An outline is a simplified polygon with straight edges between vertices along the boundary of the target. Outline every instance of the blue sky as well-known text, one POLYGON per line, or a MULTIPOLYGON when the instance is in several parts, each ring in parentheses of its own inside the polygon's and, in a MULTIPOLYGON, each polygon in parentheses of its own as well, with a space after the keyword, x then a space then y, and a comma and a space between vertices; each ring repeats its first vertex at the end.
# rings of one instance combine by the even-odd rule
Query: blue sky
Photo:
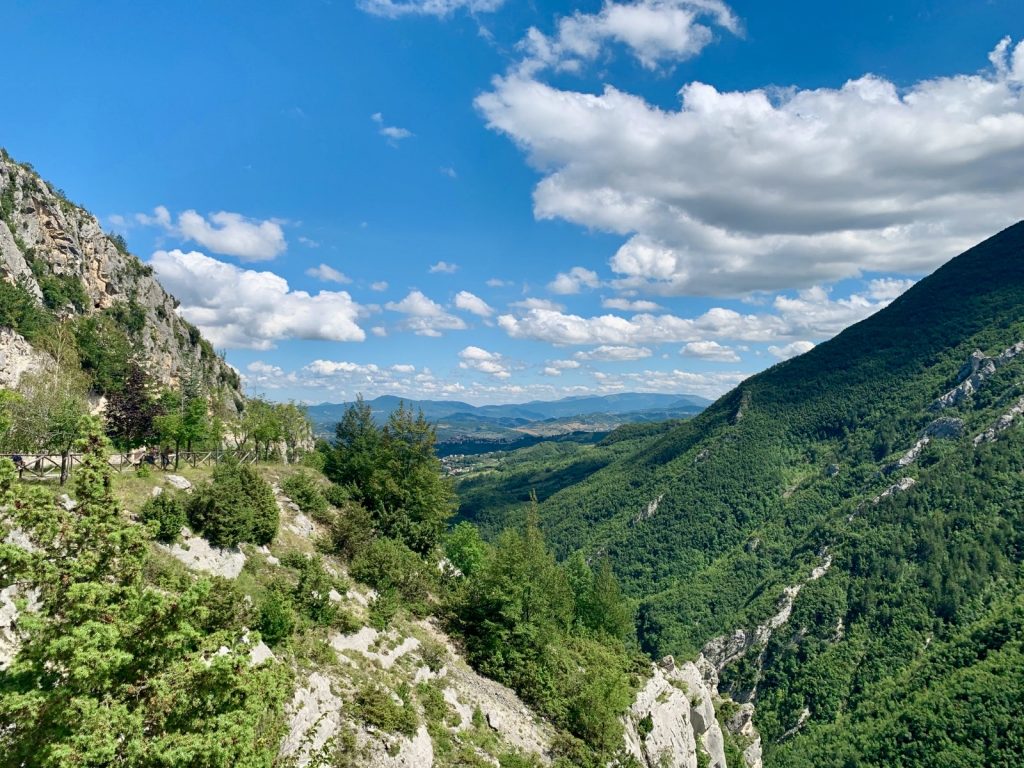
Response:
POLYGON ((918 278, 973 243, 1024 216, 1024 19, 1018 0, 826 3, 659 0, 526 4, 488 0, 367 0, 360 2, 101 4, 13 0, 4 9, 5 74, 0 143, 126 238, 247 381, 250 391, 313 402, 387 393, 488 402, 546 399, 587 392, 658 391, 718 395, 751 373, 807 349, 883 306, 918 278))

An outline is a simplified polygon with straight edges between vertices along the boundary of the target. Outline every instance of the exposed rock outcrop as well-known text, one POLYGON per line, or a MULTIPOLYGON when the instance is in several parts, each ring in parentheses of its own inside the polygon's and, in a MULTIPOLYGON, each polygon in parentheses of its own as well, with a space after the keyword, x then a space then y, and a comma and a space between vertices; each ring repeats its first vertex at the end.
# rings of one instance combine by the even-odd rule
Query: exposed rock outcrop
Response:
POLYGON ((978 391, 989 378, 1001 367, 1013 359, 1024 351, 1024 340, 1013 345, 994 357, 987 357, 979 350, 974 350, 958 373, 957 385, 936 399, 931 406, 932 410, 940 410, 950 407, 958 406, 974 393, 978 391))
POLYGON ((42 370, 54 365, 53 359, 45 353, 38 351, 18 333, 10 329, 0 327, 0 388, 15 388, 23 374, 42 370))
POLYGON ((182 527, 181 532, 182 541, 169 545, 158 545, 190 569, 221 576, 230 579, 237 578, 245 564, 246 556, 239 548, 221 549, 213 547, 204 537, 193 535, 189 529, 182 527))
POLYGON ((144 315, 143 329, 131 338, 152 376, 163 386, 175 385, 188 370, 198 366, 210 386, 230 395, 229 402, 240 395, 239 375, 216 355, 211 345, 200 337, 199 332, 176 314, 177 301, 162 288, 152 275, 152 269, 125 250, 123 241, 106 236, 95 216, 73 204, 39 177, 30 166, 19 164, 0 150, 0 280, 22 284, 39 301, 43 296, 36 272, 80 281, 88 302, 80 311, 71 305, 59 309, 60 314, 92 314, 121 305, 144 315))
POLYGON ((988 428, 974 438, 973 442, 975 446, 979 445, 986 442, 992 442, 996 440, 999 434, 1007 429, 1011 426, 1018 416, 1024 413, 1024 396, 1016 401, 1012 407, 1006 412, 999 416, 997 420, 988 428))

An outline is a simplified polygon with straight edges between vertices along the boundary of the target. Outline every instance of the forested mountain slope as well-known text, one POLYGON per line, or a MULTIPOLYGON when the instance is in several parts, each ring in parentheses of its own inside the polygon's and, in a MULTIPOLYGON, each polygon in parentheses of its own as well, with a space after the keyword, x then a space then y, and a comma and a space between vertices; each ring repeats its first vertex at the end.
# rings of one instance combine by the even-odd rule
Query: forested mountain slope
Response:
POLYGON ((1024 674, 1021 669, 1024 520, 1024 437, 1015 421, 1024 406, 1024 225, 1019 223, 954 259, 880 312, 806 354, 749 379, 698 416, 664 431, 633 430, 611 435, 603 445, 581 448, 546 471, 526 463, 513 470, 465 480, 462 515, 495 532, 521 513, 523 493, 537 487, 543 527, 559 552, 607 553, 637 604, 641 645, 654 655, 710 656, 728 646, 719 688, 738 703, 756 702, 754 721, 764 739, 765 765, 1018 765, 1024 752, 1024 731, 1016 715, 1024 708, 1024 674), (784 588, 800 584, 787 621, 765 634, 750 631, 776 613, 784 588), (832 567, 812 581, 806 575, 826 561, 832 567), (720 634, 730 638, 704 646, 720 634))

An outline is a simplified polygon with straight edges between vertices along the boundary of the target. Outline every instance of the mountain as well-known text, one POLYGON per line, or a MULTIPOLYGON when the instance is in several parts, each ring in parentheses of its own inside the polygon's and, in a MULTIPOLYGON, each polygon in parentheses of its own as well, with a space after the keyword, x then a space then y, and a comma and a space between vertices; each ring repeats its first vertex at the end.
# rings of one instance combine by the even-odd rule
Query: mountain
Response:
MULTIPOLYGON (((401 401, 415 410, 422 410, 427 419, 436 424, 439 443, 447 444, 479 443, 481 449, 492 450, 499 444, 501 448, 530 442, 529 437, 564 434, 575 431, 588 432, 608 431, 624 423, 690 416, 700 412, 710 401, 695 395, 680 395, 649 393, 621 393, 607 396, 580 396, 551 401, 535 401, 519 404, 475 406, 459 401, 411 400, 385 395, 367 401, 377 421, 382 424, 401 401)), ((349 403, 308 405, 308 412, 317 432, 330 435, 349 403)))
POLYGON ((597 445, 563 448, 558 456, 540 446, 509 454, 501 470, 468 475, 460 482, 461 518, 476 522, 490 535, 520 519, 534 489, 544 530, 561 554, 607 555, 637 603, 640 642, 648 653, 695 659, 721 697, 719 713, 753 765, 763 756, 765 766, 1019 765, 1024 748, 1024 673, 1024 432, 1017 423, 1024 410, 1024 221, 958 256, 879 312, 812 350, 749 379, 692 419, 669 425, 633 425, 614 432, 597 445))
POLYGON ((70 320, 79 341, 77 355, 101 391, 104 383, 95 379, 102 361, 92 360, 119 346, 142 358, 149 373, 160 386, 170 386, 198 371, 209 387, 224 394, 227 402, 241 403, 240 376, 220 358, 196 328, 176 314, 177 301, 160 286, 149 267, 127 251, 123 239, 105 234, 96 218, 39 177, 30 165, 16 162, 0 148, 0 387, 14 387, 23 372, 46 365, 60 350, 59 320, 70 320), (93 342, 90 349, 81 343, 85 330, 93 342))

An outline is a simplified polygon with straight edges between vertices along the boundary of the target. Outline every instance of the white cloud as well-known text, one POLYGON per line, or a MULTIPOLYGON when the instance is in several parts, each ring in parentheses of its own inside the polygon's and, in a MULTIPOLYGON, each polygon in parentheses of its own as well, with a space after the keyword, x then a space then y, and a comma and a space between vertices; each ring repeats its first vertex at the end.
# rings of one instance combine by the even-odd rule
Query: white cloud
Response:
POLYGON ((891 301, 899 296, 915 284, 915 280, 901 279, 881 278, 883 279, 874 279, 869 282, 869 288, 868 295, 873 299, 891 301))
POLYGON ((397 364, 390 366, 390 370, 399 373, 405 374, 409 374, 414 373, 416 369, 414 365, 406 364, 397 364))
POLYGON ((579 293, 582 287, 595 288, 599 286, 600 282, 596 272, 582 267, 574 267, 567 273, 559 273, 553 281, 548 284, 548 290, 554 293, 564 295, 579 293))
POLYGON ((318 359, 305 366, 304 370, 317 375, 327 376, 331 376, 339 374, 374 374, 380 372, 380 368, 374 364, 361 364, 344 361, 335 361, 318 359))
POLYGON ((311 238, 304 236, 300 236, 296 239, 302 244, 310 248, 315 249, 320 247, 321 243, 311 238))
POLYGON ((453 167, 449 166, 443 166, 439 168, 439 172, 444 175, 452 179, 457 179, 458 175, 456 171, 453 167))
POLYGON ((222 211, 210 214, 208 220, 193 210, 187 210, 178 216, 177 231, 184 239, 191 240, 216 253, 235 256, 244 261, 261 261, 273 259, 285 251, 286 245, 284 234, 280 224, 270 220, 260 221, 246 218, 240 214, 222 211))
POLYGON ((739 362, 740 358, 734 349, 730 347, 721 345, 714 341, 697 341, 687 343, 680 351, 681 355, 722 362, 739 362))
POLYGON ((558 359, 560 360, 549 361, 548 365, 555 368, 562 369, 577 369, 581 367, 581 365, 577 360, 565 359, 558 359))
POLYGON ((393 19, 405 16, 425 16, 446 17, 459 10, 464 10, 470 13, 487 13, 495 11, 503 5, 504 0, 357 0, 358 7, 371 14, 393 19))
POLYGON ((372 334, 375 336, 383 338, 383 337, 387 337, 388 333, 386 328, 382 326, 375 326, 370 329, 372 334))
POLYGON ((389 286, 388 282, 384 281, 377 281, 370 284, 371 290, 378 292, 386 291, 389 286))
POLYGON ((500 354, 490 352, 477 346, 468 346, 458 353, 460 359, 459 368, 474 370, 502 379, 510 378, 511 374, 507 365, 500 354))
POLYGON ((806 286, 872 272, 922 273, 1020 218, 1024 200, 1024 45, 1003 41, 993 54, 991 71, 925 80, 904 89, 870 74, 833 89, 768 88, 727 93, 696 81, 682 86, 680 109, 664 109, 610 85, 597 95, 556 88, 521 70, 495 79, 493 89, 475 101, 490 127, 514 139, 544 176, 534 192, 534 211, 539 219, 557 218, 629 237, 610 261, 620 288, 642 288, 656 294, 729 295, 806 286))
POLYGON ((488 287, 497 288, 513 285, 513 282, 498 278, 489 278, 485 283, 488 287))
POLYGON ((280 376, 284 375, 284 371, 280 367, 257 360, 250 363, 246 366, 246 370, 251 373, 276 376, 280 376))
POLYGON ((172 220, 170 212, 165 206, 159 205, 154 208, 152 215, 140 213, 135 214, 136 223, 146 226, 157 226, 169 229, 172 227, 172 220))
POLYGON ((134 217, 139 225, 160 227, 169 233, 186 241, 192 241, 215 253, 234 256, 243 261, 261 261, 272 260, 285 251, 287 246, 283 230, 279 221, 250 219, 241 214, 223 211, 213 213, 207 218, 191 209, 181 213, 175 223, 169 210, 163 205, 154 208, 152 214, 137 213, 134 217))
POLYGON ((771 346, 767 349, 772 355, 780 359, 785 360, 804 353, 814 348, 815 344, 809 341, 803 340, 798 340, 782 346, 771 346))
POLYGON ((463 310, 484 318, 490 317, 494 312, 493 308, 488 305, 484 300, 468 291, 463 290, 456 294, 454 302, 456 308, 463 310))
POLYGON ((388 310, 406 315, 403 327, 419 335, 434 337, 441 336, 443 330, 461 330, 467 327, 465 321, 460 317, 450 314, 439 304, 430 299, 418 290, 413 290, 405 298, 398 302, 389 302, 384 306, 388 310))
POLYGON ((390 126, 385 124, 382 113, 378 112, 371 115, 371 120, 378 125, 378 134, 387 138, 390 145, 397 147, 400 141, 414 136, 415 134, 407 129, 395 126, 390 126))
POLYGON ((715 0, 638 0, 631 3, 605 2, 600 12, 595 14, 575 13, 559 20, 556 35, 549 37, 532 27, 520 47, 525 51, 525 59, 519 69, 525 73, 535 73, 547 67, 568 71, 578 71, 584 63, 596 60, 608 43, 622 44, 646 69, 654 69, 664 62, 677 62, 696 55, 713 40, 714 33, 704 20, 736 34, 740 32, 739 22, 725 3, 715 0))
POLYGON ((653 354, 651 350, 645 347, 636 347, 617 345, 601 345, 591 350, 578 352, 575 356, 578 360, 597 361, 635 361, 649 357, 653 354))
POLYGON ((307 269, 306 274, 319 280, 326 282, 334 282, 342 284, 352 283, 351 279, 341 272, 326 264, 322 263, 319 266, 307 269))
POLYGON ((508 314, 497 317, 498 326, 513 338, 527 338, 562 345, 583 345, 600 344, 634 346, 649 343, 684 342, 726 339, 766 343, 810 337, 826 338, 886 306, 889 300, 874 301, 866 294, 853 294, 848 297, 832 300, 828 291, 820 287, 812 287, 793 296, 775 296, 772 313, 742 314, 732 309, 715 307, 696 317, 685 318, 674 315, 642 313, 628 318, 613 314, 585 317, 545 308, 533 308, 518 316, 508 314))
POLYGON ((451 274, 456 272, 458 268, 458 264, 450 263, 442 260, 430 266, 429 273, 438 273, 451 274))
POLYGON ((624 298, 607 298, 602 300, 602 307, 608 309, 612 309, 624 311, 643 312, 654 312, 662 309, 661 306, 654 302, 646 300, 631 300, 624 298))
POLYGON ((245 269, 216 260, 198 252, 160 251, 154 253, 150 261, 162 285, 181 301, 180 313, 198 326, 214 345, 219 347, 269 349, 278 341, 295 338, 340 341, 363 341, 366 335, 357 322, 363 308, 345 291, 322 291, 316 294, 292 290, 285 279, 271 272, 245 269))
POLYGON ((675 369, 671 371, 650 370, 613 374, 602 372, 593 372, 600 391, 609 392, 621 391, 658 392, 676 394, 693 394, 714 398, 733 388, 747 377, 748 373, 734 372, 709 374, 692 372, 675 369))

